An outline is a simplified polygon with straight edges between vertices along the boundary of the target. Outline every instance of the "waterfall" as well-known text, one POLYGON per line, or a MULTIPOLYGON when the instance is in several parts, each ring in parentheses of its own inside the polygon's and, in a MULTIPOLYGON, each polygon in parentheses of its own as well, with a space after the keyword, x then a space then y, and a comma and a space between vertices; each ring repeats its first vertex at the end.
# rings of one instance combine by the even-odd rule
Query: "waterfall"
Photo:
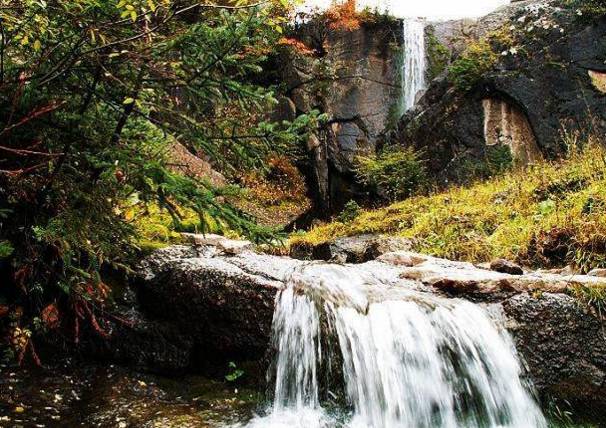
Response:
MULTIPOLYGON (((522 378, 522 372, 511 337, 484 308, 463 300, 441 298, 406 287, 385 266, 354 267, 313 264, 294 274, 288 286, 277 297, 271 338, 277 354, 268 377, 274 379, 273 404, 265 416, 258 416, 249 423, 249 427, 349 427, 387 428, 396 427, 419 428, 543 428, 548 425, 522 378), (323 406, 320 391, 326 387, 321 366, 342 374, 342 387, 347 402, 336 412, 333 406, 323 406), (335 350, 322 345, 333 339, 335 350), (341 366, 340 372, 334 367, 336 360, 341 366)), ((329 396, 339 396, 336 391, 329 396)))
POLYGON ((426 60, 425 43, 425 26, 423 22, 415 19, 406 19, 402 21, 403 52, 401 76, 401 84, 403 93, 401 100, 401 111, 403 113, 414 107, 418 93, 425 89, 426 60))

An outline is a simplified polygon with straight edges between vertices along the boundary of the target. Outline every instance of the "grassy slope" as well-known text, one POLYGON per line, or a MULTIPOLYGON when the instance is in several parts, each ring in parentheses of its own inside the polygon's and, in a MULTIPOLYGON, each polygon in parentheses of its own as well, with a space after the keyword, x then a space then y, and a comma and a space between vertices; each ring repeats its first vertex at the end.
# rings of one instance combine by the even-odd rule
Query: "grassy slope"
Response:
POLYGON ((355 235, 365 233, 380 233, 413 238, 415 250, 451 259, 482 262, 498 257, 513 259, 526 265, 545 267, 572 264, 584 270, 606 266, 606 149, 590 143, 583 151, 573 151, 566 160, 556 163, 543 163, 467 187, 453 188, 442 193, 412 198, 381 209, 365 211, 350 223, 334 222, 319 226, 307 233, 291 237, 291 245, 311 245, 323 242, 335 237, 355 235))

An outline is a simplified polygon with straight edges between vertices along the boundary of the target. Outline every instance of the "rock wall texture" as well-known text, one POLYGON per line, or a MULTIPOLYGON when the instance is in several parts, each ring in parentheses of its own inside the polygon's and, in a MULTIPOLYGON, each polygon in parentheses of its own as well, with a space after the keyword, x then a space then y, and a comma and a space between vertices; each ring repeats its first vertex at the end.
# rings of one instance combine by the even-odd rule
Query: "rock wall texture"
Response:
POLYGON ((309 46, 318 46, 314 54, 303 54, 294 50, 281 60, 283 68, 280 78, 286 88, 285 95, 292 103, 292 113, 306 113, 316 109, 328 116, 328 122, 315 134, 310 136, 307 147, 308 161, 305 169, 319 214, 330 214, 338 211, 359 192, 354 175, 354 163, 357 156, 375 153, 378 140, 390 120, 397 120, 396 108, 400 97, 399 68, 400 61, 401 23, 395 20, 386 20, 379 23, 363 23, 359 29, 331 31, 324 32, 312 24, 301 26, 296 35, 309 46))
POLYGON ((589 22, 578 18, 573 10, 564 9, 559 1, 525 1, 517 2, 478 21, 476 35, 469 36, 468 43, 497 30, 503 49, 495 53, 495 64, 468 89, 456 88, 445 73, 433 81, 416 109, 402 118, 396 131, 387 134, 387 141, 424 150, 427 155, 430 169, 442 182, 463 181, 466 177, 465 164, 482 162, 486 159, 491 146, 498 142, 513 147, 513 157, 519 159, 521 163, 531 162, 540 157, 553 158, 566 151, 562 132, 602 135, 606 132, 606 98, 604 92, 604 75, 606 71, 606 17, 589 22), (504 116, 509 116, 509 126, 497 125, 504 116))

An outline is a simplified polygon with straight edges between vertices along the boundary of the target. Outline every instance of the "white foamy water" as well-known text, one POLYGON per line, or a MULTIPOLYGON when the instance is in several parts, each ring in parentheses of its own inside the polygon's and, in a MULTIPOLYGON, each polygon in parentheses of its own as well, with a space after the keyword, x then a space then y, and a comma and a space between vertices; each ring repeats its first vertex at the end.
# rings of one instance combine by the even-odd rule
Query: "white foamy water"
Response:
POLYGON ((426 71, 425 32, 425 24, 421 21, 413 19, 405 19, 402 24, 403 38, 403 52, 401 78, 401 82, 403 93, 401 103, 401 109, 402 113, 411 109, 415 105, 417 94, 426 88, 425 76, 426 71))
POLYGON ((274 380, 272 407, 249 423, 249 427, 279 427, 424 428, 545 428, 547 423, 522 378, 522 370, 511 338, 482 307, 465 301, 440 298, 393 285, 391 272, 381 270, 375 274, 352 267, 313 265, 293 275, 290 285, 277 296, 273 325, 272 341, 277 353, 268 378, 274 380), (340 411, 323 407, 321 394, 327 387, 321 368, 329 367, 340 361, 346 403, 340 411), (335 349, 322 348, 327 338, 334 338, 335 349))

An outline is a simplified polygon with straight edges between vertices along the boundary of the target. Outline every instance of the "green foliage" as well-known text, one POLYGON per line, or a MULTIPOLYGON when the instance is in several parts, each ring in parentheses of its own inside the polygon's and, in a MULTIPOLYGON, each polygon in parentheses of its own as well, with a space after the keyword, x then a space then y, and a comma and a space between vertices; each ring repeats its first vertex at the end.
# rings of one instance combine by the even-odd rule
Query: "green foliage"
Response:
POLYGON ((230 362, 228 365, 230 370, 228 374, 224 378, 229 382, 234 382, 241 378, 245 373, 242 369, 238 369, 236 364, 234 362, 230 362))
POLYGON ((459 90, 466 91, 470 91, 486 73, 492 70, 498 59, 498 55, 494 52, 490 43, 486 40, 481 40, 472 44, 449 66, 449 79, 459 90))
POLYGON ((359 216, 361 212, 361 208, 358 203, 351 199, 345 206, 341 213, 337 217, 337 221, 344 223, 349 223, 355 220, 359 216))
POLYGON ((411 196, 423 188, 427 183, 427 172, 421 155, 412 148, 387 148, 374 157, 362 157, 358 159, 357 174, 361 181, 389 201, 401 200, 411 196))
POLYGON ((137 228, 128 211, 157 205, 176 224, 195 216, 199 231, 215 230, 216 224, 259 242, 273 242, 276 232, 260 226, 251 217, 228 203, 234 188, 217 188, 199 177, 184 175, 171 165, 171 147, 177 142, 203 155, 229 176, 235 171, 262 168, 268 155, 290 150, 310 126, 315 126, 318 115, 313 113, 290 122, 268 123, 266 112, 276 104, 274 89, 261 84, 265 56, 280 37, 279 24, 283 21, 282 2, 268 2, 256 6, 245 0, 230 8, 191 1, 151 0, 124 0, 113 2, 90 0, 18 1, 0 3, 0 153, 0 257, 10 257, 3 290, 14 304, 26 308, 20 323, 27 325, 35 314, 57 298, 62 312, 77 310, 98 327, 91 306, 100 307, 106 292, 98 274, 103 264, 122 267, 137 253, 137 228))

